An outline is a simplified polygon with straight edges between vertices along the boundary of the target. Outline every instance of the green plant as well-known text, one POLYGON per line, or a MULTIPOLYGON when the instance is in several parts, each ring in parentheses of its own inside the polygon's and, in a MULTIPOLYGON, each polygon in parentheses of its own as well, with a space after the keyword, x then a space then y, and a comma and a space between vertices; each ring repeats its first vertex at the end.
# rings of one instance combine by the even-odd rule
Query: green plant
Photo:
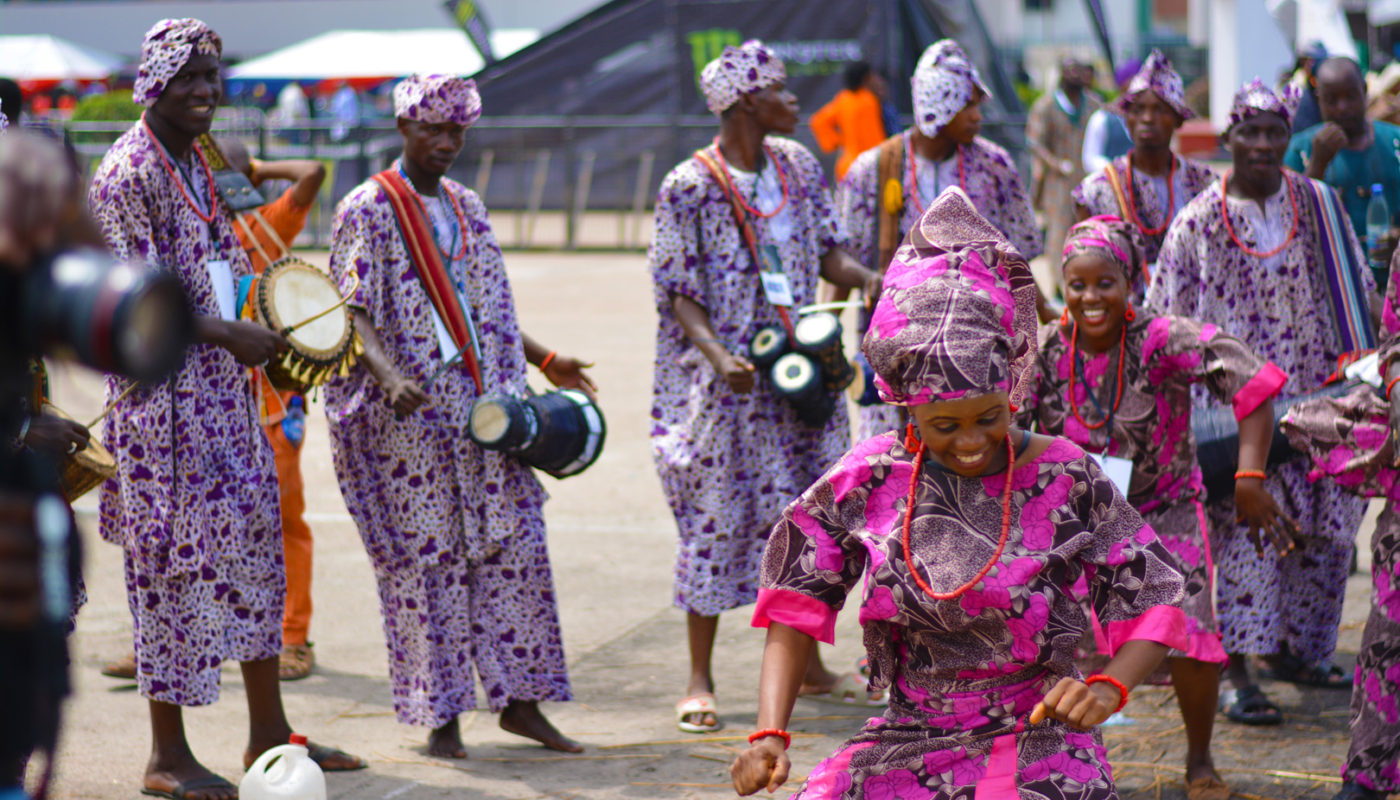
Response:
MULTIPOLYGON (((133 100, 131 90, 119 90, 84 97, 76 105, 70 121, 77 123, 86 122, 131 122, 140 118, 142 110, 133 100)), ((112 142, 120 134, 95 131, 73 131, 73 141, 81 143, 112 142)))

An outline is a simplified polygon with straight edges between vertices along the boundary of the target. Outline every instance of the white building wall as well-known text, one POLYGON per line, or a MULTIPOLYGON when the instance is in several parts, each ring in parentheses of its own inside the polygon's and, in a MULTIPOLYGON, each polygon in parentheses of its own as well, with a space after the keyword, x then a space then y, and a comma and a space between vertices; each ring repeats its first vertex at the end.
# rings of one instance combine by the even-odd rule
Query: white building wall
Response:
POLYGON ((1217 130, 1224 130, 1233 97, 1239 87, 1256 76, 1273 86, 1280 71, 1293 61, 1292 49, 1276 22, 1268 13, 1262 0, 1209 0, 1210 25, 1209 68, 1211 90, 1210 99, 1211 121, 1217 130))

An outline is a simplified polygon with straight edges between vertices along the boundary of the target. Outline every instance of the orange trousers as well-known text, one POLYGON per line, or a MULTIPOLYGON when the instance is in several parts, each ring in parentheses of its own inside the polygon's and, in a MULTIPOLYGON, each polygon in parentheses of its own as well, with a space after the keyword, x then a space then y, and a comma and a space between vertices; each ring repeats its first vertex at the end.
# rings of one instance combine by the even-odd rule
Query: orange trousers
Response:
POLYGON ((299 450, 286 439, 281 422, 264 426, 274 452, 279 482, 287 591, 283 625, 283 646, 306 644, 312 612, 312 600, 311 593, 313 537, 303 517, 305 510, 304 484, 300 469, 299 450))

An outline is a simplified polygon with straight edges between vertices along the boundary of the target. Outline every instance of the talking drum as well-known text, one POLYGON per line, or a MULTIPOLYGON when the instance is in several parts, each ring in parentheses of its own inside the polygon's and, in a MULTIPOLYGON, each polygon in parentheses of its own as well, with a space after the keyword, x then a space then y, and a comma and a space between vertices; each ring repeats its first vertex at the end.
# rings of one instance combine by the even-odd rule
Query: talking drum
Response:
POLYGON ((758 369, 768 369, 783 355, 789 351, 787 334, 781 326, 768 326, 759 330, 750 342, 749 351, 751 361, 758 369))
MULTIPOLYGON (((1234 475, 1238 467, 1239 429, 1232 408, 1214 406, 1204 409, 1192 409, 1192 430, 1196 441, 1197 459, 1207 493, 1206 502, 1213 503, 1233 496, 1235 485, 1234 475)), ((1337 398, 1350 393, 1363 384, 1358 381, 1343 381, 1327 385, 1316 391, 1274 404, 1273 434, 1267 463, 1270 468, 1290 462, 1304 454, 1294 449, 1278 424, 1293 406, 1306 401, 1324 398, 1337 398)))
POLYGON ((584 392, 572 389, 562 389, 521 399, 507 394, 487 394, 476 401, 470 414, 468 434, 475 443, 485 449, 510 453, 529 465, 560 479, 580 473, 593 464, 601 453, 606 435, 606 425, 600 408, 584 392))
POLYGON ((792 405, 802 423, 813 428, 823 428, 835 411, 836 396, 826 391, 818 364, 805 354, 793 351, 779 358, 770 371, 770 378, 777 393, 792 405))
POLYGON ((288 348, 264 368, 268 378, 279 389, 304 392, 337 376, 345 376, 361 351, 350 312, 336 285, 329 276, 307 263, 288 257, 269 266, 257 281, 253 310, 254 320, 280 334, 287 340, 288 348))
POLYGON ((840 392, 850 385, 854 377, 854 371, 844 355, 842 344, 842 327, 838 317, 830 312, 819 312, 807 315, 797 322, 794 328, 795 350, 807 355, 819 365, 822 385, 828 393, 840 392))

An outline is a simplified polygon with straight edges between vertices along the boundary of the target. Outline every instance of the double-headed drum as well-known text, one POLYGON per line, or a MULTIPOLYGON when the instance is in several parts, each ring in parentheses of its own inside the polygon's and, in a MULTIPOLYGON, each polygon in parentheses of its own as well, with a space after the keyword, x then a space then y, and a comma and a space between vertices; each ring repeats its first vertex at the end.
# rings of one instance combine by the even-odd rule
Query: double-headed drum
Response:
POLYGON ((759 330, 750 342, 749 350, 750 360, 759 369, 769 369, 784 354, 789 351, 789 344, 787 334, 781 326, 768 326, 759 330))
POLYGON ((266 365, 265 370, 273 385, 281 389, 304 392, 339 375, 347 374, 358 353, 352 317, 338 288, 330 277, 310 264, 289 257, 269 266, 257 281, 253 306, 254 320, 285 337, 289 347, 277 358, 266 365))
POLYGON ((865 407, 880 405, 882 401, 875 383, 875 373, 863 352, 858 352, 851 363, 853 374, 853 380, 847 390, 847 395, 860 406, 865 407))
POLYGON ((802 352, 790 352, 780 357, 770 370, 770 378, 777 393, 792 405, 803 424, 815 428, 823 428, 834 413, 837 396, 827 391, 823 383, 821 369, 814 360, 802 352))
POLYGON ((473 406, 469 421, 469 437, 482 448, 511 453, 527 464, 560 479, 583 472, 599 457, 606 437, 606 425, 600 408, 583 391, 564 389, 524 398, 503 394, 489 394, 479 398, 473 406))
POLYGON ((854 372, 843 352, 841 323, 836 315, 828 312, 817 312, 802 317, 794 327, 795 350, 808 356, 819 366, 821 383, 828 393, 837 393, 849 386, 854 378, 854 372))

